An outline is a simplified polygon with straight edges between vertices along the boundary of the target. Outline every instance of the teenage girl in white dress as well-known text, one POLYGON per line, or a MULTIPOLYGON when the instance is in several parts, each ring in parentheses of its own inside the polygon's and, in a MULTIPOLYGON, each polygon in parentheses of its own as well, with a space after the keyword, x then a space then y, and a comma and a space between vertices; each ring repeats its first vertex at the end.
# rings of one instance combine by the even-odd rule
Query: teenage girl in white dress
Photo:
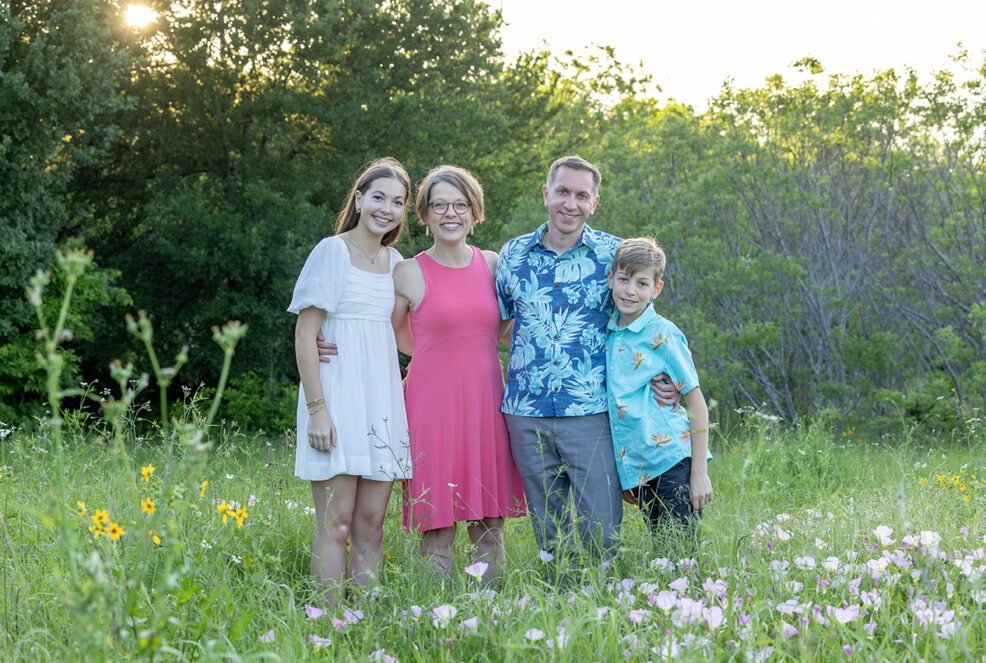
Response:
POLYGON ((325 589, 326 604, 335 605, 346 575, 355 586, 366 586, 375 579, 382 553, 383 524, 393 481, 410 477, 408 433, 395 340, 391 320, 394 303, 392 271, 402 258, 393 247, 402 229, 410 190, 409 178, 400 163, 387 157, 371 163, 357 178, 337 219, 335 235, 322 240, 312 251, 298 279, 289 311, 298 313, 295 337, 296 357, 301 380, 297 417, 298 437, 295 474, 310 481, 317 515, 310 573, 325 589), (319 363, 315 339, 320 332, 326 340, 347 349, 327 363, 319 363))

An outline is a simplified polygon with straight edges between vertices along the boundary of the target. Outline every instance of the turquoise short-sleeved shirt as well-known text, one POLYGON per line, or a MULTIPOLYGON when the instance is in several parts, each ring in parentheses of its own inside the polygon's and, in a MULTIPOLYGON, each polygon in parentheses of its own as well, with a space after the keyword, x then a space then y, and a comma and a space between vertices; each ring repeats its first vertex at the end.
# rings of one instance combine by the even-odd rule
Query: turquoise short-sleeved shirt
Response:
POLYGON ((692 455, 690 425, 685 410, 665 407, 656 402, 650 389, 651 377, 663 372, 668 374, 679 391, 684 394, 699 386, 697 374, 685 337, 677 327, 648 306, 631 324, 621 329, 617 326, 619 312, 614 313, 609 322, 606 352, 606 379, 609 416, 617 467, 624 490, 646 483, 692 455))

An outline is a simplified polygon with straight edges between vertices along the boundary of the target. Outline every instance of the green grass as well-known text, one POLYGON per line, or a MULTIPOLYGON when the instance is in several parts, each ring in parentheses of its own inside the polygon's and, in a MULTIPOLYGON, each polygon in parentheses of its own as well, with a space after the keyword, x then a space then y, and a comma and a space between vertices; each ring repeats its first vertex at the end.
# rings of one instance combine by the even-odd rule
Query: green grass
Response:
MULTIPOLYGON (((4 660, 365 660, 378 649, 402 661, 597 660, 662 660, 668 643, 682 659, 846 660, 849 646, 854 660, 981 660, 986 643, 985 469, 980 432, 964 442, 902 439, 876 444, 832 436, 820 427, 787 431, 754 419, 743 431, 716 440, 711 474, 716 497, 703 518, 700 547, 692 551, 673 538, 651 538, 635 510, 625 512, 623 551, 610 567, 581 554, 542 563, 527 519, 507 522, 507 575, 495 594, 482 595, 476 580, 462 573, 443 585, 429 575, 416 558, 417 539, 400 529, 400 492, 395 490, 386 527, 384 581, 359 606, 351 602, 317 620, 306 617, 305 604, 321 605, 308 571, 313 522, 309 485, 293 477, 293 446, 234 437, 213 448, 191 427, 177 427, 174 449, 145 440, 111 448, 86 426, 67 427, 64 444, 14 431, 2 439, 0 454, 0 657, 4 660), (92 514, 102 508, 126 531, 116 542, 89 532, 92 514), (650 603, 682 577, 689 581, 677 604, 667 612, 650 603), (216 501, 236 502, 248 511, 241 528, 232 517, 224 525, 216 501), (901 546, 901 538, 923 532, 941 535, 938 546, 901 546), (452 605, 457 612, 444 627, 433 624, 433 609, 452 605), (882 546, 873 532, 880 524, 892 528, 893 545, 882 546), (362 620, 335 627, 347 608, 361 610, 362 620), (833 610, 855 609, 861 614, 842 625, 833 610), (330 637, 331 645, 317 649, 308 637, 330 637), (141 513, 142 498, 155 502, 154 515, 141 513), (142 481, 141 467, 156 467, 148 481, 142 481), (832 555, 839 567, 829 571, 822 563, 832 555)), ((459 569, 467 562, 465 536, 458 541, 459 569)))

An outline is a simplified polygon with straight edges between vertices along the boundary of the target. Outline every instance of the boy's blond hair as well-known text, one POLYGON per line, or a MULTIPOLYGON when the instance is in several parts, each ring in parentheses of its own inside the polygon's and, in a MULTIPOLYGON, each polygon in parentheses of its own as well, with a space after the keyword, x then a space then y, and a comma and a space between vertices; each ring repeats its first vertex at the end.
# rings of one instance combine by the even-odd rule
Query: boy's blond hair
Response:
POLYGON ((655 283, 661 280, 666 264, 666 256, 663 250, 652 237, 638 237, 623 240, 619 245, 613 259, 611 269, 614 274, 620 270, 629 276, 648 270, 653 270, 655 283))

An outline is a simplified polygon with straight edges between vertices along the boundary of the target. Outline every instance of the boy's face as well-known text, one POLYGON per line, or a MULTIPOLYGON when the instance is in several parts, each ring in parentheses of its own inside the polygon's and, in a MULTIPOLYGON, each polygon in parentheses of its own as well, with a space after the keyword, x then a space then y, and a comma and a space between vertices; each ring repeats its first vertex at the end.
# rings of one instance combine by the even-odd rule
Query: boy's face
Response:
POLYGON ((625 326, 633 322, 659 294, 663 287, 663 281, 659 280, 655 282, 654 271, 643 270, 633 274, 628 274, 622 269, 608 271, 607 277, 615 306, 620 313, 619 324, 625 326))

